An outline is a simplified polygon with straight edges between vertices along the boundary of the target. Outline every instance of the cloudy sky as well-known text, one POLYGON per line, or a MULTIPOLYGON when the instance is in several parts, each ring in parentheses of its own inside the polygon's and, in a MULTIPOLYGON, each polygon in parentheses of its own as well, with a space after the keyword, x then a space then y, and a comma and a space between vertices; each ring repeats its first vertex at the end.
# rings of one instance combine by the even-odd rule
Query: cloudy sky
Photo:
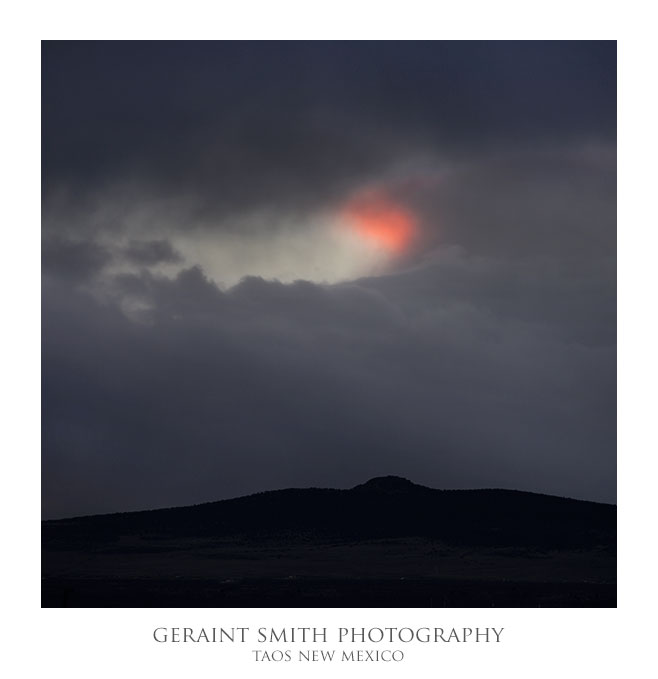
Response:
POLYGON ((189 504, 289 486, 350 487, 377 475, 396 474, 438 488, 502 487, 614 502, 616 483, 616 46, 615 42, 121 43, 45 42, 42 48, 42 360, 43 516, 52 517, 189 504))

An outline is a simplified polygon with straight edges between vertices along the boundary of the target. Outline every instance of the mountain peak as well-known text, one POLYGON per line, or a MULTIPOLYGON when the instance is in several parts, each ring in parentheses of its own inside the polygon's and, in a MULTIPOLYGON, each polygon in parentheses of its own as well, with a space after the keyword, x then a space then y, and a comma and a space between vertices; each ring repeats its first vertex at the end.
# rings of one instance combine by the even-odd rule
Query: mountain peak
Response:
POLYGON ((390 475, 388 476, 375 477, 362 484, 355 486, 352 490, 392 493, 408 492, 422 487, 402 477, 390 475))

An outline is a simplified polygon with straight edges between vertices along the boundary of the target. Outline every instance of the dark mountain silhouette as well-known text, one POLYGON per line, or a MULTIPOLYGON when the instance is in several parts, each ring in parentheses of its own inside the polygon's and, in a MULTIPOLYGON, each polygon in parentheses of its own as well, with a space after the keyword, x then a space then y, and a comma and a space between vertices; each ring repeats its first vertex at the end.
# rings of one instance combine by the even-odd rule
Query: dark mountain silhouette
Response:
POLYGON ((614 542, 616 526, 616 506, 508 490, 434 490, 398 477, 389 476, 375 478, 350 490, 320 489, 291 489, 266 492, 240 498, 185 507, 84 517, 43 523, 44 542, 78 540, 103 541, 132 533, 154 537, 195 537, 245 535, 255 536, 294 532, 320 536, 347 537, 354 539, 421 536, 442 539, 461 545, 527 545, 547 547, 610 545, 614 542))
MULTIPOLYGON (((311 594, 321 578, 340 581, 342 594, 333 602, 322 596, 320 605, 359 605, 344 602, 344 594, 359 578, 386 579, 413 576, 445 584, 452 577, 471 573, 478 582, 553 582, 607 585, 606 605, 613 605, 614 557, 616 542, 616 506, 511 490, 435 490, 395 476, 377 477, 348 490, 312 488, 270 491, 233 499, 185 507, 83 517, 42 522, 44 604, 49 606, 47 592, 63 582, 92 582, 94 590, 102 589, 102 579, 114 583, 113 566, 138 578, 155 571, 164 574, 164 592, 171 572, 176 571, 175 580, 191 578, 195 582, 214 572, 228 581, 252 582, 262 578, 271 593, 273 581, 314 577, 317 583, 306 583, 311 594)), ((267 605, 251 596, 233 605, 267 605)), ((381 605, 403 605, 383 596, 381 605)), ((487 605, 475 602, 449 605, 487 605)))

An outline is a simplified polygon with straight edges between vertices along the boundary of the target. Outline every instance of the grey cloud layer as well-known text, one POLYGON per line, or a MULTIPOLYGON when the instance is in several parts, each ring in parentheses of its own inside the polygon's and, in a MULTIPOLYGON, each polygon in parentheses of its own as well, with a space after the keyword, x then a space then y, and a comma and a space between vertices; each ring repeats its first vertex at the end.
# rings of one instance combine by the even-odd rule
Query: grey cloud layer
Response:
MULTIPOLYGON (((148 302, 139 321, 128 320, 114 304, 99 304, 86 294, 51 285, 45 293, 44 396, 49 406, 45 409, 44 508, 53 515, 189 503, 289 485, 350 485, 374 474, 397 473, 441 487, 505 486, 604 500, 614 499, 614 421, 607 417, 615 398, 614 344, 578 342, 579 319, 530 318, 523 296, 502 315, 492 302, 488 290, 497 279, 504 285, 508 274, 494 263, 487 269, 452 250, 439 261, 403 275, 409 281, 438 289, 431 301, 415 295, 395 300, 386 291, 394 282, 387 278, 324 287, 305 282, 288 285, 251 278, 224 294, 197 269, 186 270, 173 280, 147 274, 122 276, 117 287, 148 302), (470 289, 465 297, 453 293, 468 280, 470 289)), ((546 295, 560 298, 572 283, 557 279, 547 283, 546 295)))

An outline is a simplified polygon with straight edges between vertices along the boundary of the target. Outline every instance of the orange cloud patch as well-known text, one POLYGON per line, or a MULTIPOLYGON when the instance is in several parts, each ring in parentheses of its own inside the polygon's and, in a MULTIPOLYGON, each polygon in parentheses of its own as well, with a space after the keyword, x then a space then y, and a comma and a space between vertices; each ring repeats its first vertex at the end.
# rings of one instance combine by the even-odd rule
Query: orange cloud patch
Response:
POLYGON ((379 193, 368 193, 355 198, 346 205, 342 212, 342 216, 351 229, 363 238, 388 251, 396 254, 404 252, 413 240, 417 229, 417 220, 409 210, 379 193))

